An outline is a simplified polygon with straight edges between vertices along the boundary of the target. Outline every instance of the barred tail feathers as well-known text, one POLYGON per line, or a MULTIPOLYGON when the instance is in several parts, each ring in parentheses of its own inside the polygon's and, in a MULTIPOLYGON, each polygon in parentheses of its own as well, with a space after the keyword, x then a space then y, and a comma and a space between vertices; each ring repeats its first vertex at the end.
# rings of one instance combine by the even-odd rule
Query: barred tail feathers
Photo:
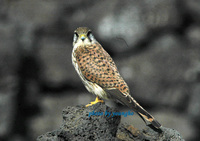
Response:
POLYGON ((139 104, 139 108, 141 108, 143 109, 138 110, 134 110, 139 114, 140 118, 141 116, 142 118, 146 123, 147 124, 146 120, 147 121, 150 122, 155 128, 159 129, 161 126, 161 124, 150 114, 145 110, 141 107, 140 106, 139 104))
POLYGON ((137 101, 133 99, 130 95, 126 95, 122 93, 117 89, 106 89, 106 91, 109 95, 109 98, 116 100, 132 109, 133 110, 138 113, 138 114, 144 121, 148 126, 148 123, 152 124, 156 129, 159 129, 161 126, 161 124, 149 113, 141 106, 136 102, 137 101))

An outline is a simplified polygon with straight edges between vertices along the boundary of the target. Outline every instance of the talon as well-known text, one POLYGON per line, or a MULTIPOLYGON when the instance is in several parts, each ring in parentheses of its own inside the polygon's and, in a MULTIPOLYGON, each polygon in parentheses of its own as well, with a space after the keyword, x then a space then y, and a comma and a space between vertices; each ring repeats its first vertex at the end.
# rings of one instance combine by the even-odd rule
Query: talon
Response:
POLYGON ((87 104, 86 107, 92 106, 93 105, 99 103, 99 102, 104 103, 104 101, 100 99, 98 98, 100 97, 96 97, 95 101, 90 102, 90 104, 87 104))

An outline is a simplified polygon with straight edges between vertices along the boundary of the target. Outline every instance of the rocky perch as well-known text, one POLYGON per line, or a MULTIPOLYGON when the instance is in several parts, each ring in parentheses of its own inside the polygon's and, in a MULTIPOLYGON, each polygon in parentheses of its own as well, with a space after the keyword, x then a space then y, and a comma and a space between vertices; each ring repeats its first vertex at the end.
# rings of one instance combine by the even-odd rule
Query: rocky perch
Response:
POLYGON ((161 141, 162 140, 170 140, 183 141, 183 140, 178 131, 169 128, 161 127, 162 132, 155 131, 146 125, 146 129, 139 130, 130 125, 120 124, 121 116, 108 116, 110 115, 105 116, 105 112, 107 111, 111 113, 115 113, 118 112, 116 109, 108 107, 106 104, 98 103, 94 105, 86 108, 85 106, 81 105, 74 107, 69 107, 71 106, 66 107, 63 111, 63 122, 59 129, 40 135, 37 139, 37 141, 70 141, 81 140, 110 141, 110 140, 117 141, 123 140, 126 141, 139 141, 143 140, 148 141, 157 140, 161 141), (96 113, 91 113, 94 111, 96 113))

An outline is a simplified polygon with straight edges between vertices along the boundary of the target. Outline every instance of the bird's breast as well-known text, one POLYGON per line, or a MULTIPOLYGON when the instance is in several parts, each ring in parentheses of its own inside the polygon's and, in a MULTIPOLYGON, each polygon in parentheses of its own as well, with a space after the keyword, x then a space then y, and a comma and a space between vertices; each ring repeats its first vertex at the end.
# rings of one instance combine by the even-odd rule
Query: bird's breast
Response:
POLYGON ((84 53, 87 56, 89 52, 88 51, 87 49, 77 47, 77 49, 76 47, 74 51, 73 49, 72 56, 72 62, 74 67, 76 71, 80 77, 84 85, 88 91, 100 97, 101 98, 108 99, 107 94, 103 89, 102 87, 101 87, 97 84, 87 80, 83 74, 80 67, 81 67, 80 64, 81 64, 80 60, 81 62, 80 55, 82 58, 84 53))

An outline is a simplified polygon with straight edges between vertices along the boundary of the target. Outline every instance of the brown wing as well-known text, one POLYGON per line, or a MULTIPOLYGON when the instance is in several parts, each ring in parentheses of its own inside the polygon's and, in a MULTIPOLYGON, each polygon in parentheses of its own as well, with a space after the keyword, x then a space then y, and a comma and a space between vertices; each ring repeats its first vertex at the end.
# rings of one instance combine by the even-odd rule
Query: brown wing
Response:
POLYGON ((118 89, 124 94, 129 94, 129 89, 126 83, 120 75, 115 64, 109 54, 102 48, 100 44, 96 44, 92 46, 87 46, 84 48, 77 48, 76 53, 76 59, 78 60, 78 64, 81 71, 84 77, 88 80, 99 85, 100 86, 105 89, 110 88, 114 88, 118 89))
POLYGON ((126 83, 120 75, 115 64, 109 54, 102 48, 100 44, 96 44, 92 46, 86 46, 84 49, 83 47, 76 49, 76 57, 80 69, 84 77, 88 80, 99 85, 100 86, 107 92, 112 99, 117 100, 126 105, 137 112, 142 118, 145 121, 147 121, 151 123, 154 127, 159 128, 161 127, 160 123, 156 121, 154 117, 151 115, 136 102, 129 94, 129 89, 126 83))

